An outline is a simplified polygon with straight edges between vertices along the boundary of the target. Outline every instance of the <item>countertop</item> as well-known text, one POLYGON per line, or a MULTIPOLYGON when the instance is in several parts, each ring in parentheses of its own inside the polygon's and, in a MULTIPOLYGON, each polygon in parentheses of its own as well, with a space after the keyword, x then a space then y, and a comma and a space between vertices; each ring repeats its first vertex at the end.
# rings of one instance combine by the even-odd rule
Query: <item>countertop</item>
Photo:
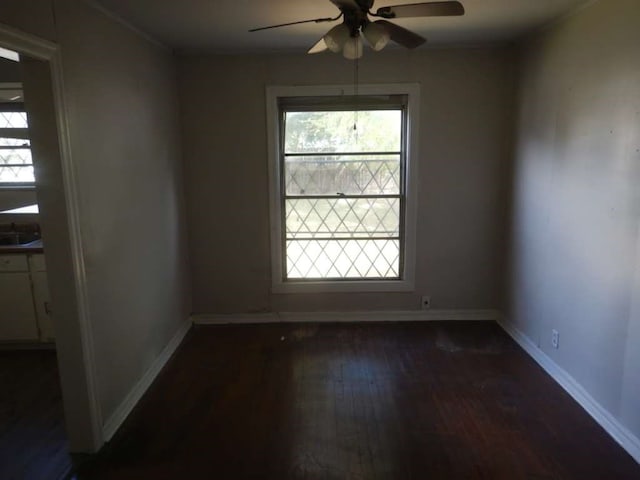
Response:
POLYGON ((5 254, 14 254, 43 253, 43 246, 42 239, 39 239, 32 242, 24 244, 18 245, 0 245, 0 255, 5 254))

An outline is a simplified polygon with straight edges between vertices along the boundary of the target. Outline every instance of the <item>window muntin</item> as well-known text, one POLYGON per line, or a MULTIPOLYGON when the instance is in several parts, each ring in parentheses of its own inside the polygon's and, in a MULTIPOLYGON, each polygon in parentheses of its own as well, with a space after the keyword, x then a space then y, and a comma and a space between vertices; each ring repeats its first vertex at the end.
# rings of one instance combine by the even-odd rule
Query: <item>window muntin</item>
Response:
POLYGON ((281 178, 282 203, 281 214, 283 249, 283 281, 372 280, 398 280, 402 278, 403 248, 404 177, 406 157, 406 109, 404 103, 383 106, 346 109, 326 101, 323 107, 281 106, 281 178))
POLYGON ((28 124, 26 112, 16 105, 10 105, 8 109, 0 110, 0 186, 32 185, 35 181, 31 148, 28 132, 28 124))

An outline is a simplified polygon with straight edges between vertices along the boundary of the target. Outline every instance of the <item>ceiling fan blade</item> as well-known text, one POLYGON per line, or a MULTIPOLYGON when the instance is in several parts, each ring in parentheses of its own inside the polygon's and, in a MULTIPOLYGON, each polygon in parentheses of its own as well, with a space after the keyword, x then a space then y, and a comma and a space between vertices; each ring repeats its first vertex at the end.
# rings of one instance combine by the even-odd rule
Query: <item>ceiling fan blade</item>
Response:
POLYGON ((307 54, 314 54, 323 52, 329 49, 324 39, 324 37, 322 37, 322 38, 308 50, 307 54))
POLYGON ((276 28, 294 25, 308 23, 318 23, 336 21, 343 15, 341 14, 336 17, 332 18, 322 18, 298 21, 280 24, 250 29, 249 32, 254 32, 263 30, 276 28))
POLYGON ((409 49, 413 49, 421 45, 426 42, 426 39, 406 29, 386 20, 379 20, 373 23, 381 25, 386 29, 390 36, 391 40, 409 49))
POLYGON ((375 15, 385 18, 423 17, 442 16, 457 16, 464 15, 465 11, 464 7, 459 1, 443 1, 439 2, 433 2, 410 4, 382 7, 378 9, 375 15))

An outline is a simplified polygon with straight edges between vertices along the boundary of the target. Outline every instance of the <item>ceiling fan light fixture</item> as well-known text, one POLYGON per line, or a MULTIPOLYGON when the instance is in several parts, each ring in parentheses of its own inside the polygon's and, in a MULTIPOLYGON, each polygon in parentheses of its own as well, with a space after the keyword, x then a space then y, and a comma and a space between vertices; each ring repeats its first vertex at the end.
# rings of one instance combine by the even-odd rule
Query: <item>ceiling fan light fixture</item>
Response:
POLYGON ((344 57, 349 60, 353 60, 361 58, 363 54, 363 42, 361 37, 359 34, 356 36, 350 36, 347 41, 344 45, 343 52, 344 57))
POLYGON ((252 29, 248 32, 255 32, 274 28, 285 27, 302 24, 332 22, 343 19, 342 23, 333 27, 314 45, 308 50, 309 54, 319 53, 328 49, 335 53, 342 52, 345 57, 351 59, 356 59, 362 57, 363 42, 361 35, 365 37, 373 50, 378 51, 382 50, 390 40, 408 49, 414 49, 424 44, 427 39, 395 23, 389 21, 389 19, 420 17, 447 17, 465 15, 465 7, 457 0, 434 0, 418 3, 378 7, 377 13, 373 13, 372 8, 375 0, 329 0, 333 5, 338 8, 339 12, 335 17, 327 17, 296 21, 252 29), (382 19, 374 21, 370 20, 370 16, 382 19))
POLYGON ((346 24, 342 23, 332 28, 332 29, 327 32, 323 38, 327 47, 333 52, 336 53, 340 52, 350 38, 350 30, 346 24))
POLYGON ((314 54, 323 52, 327 50, 328 48, 324 39, 325 38, 321 38, 316 44, 309 49, 307 53, 310 54, 314 54))
POLYGON ((371 48, 375 51, 380 51, 386 46, 390 39, 390 35, 386 28, 379 24, 371 22, 366 25, 363 30, 363 33, 371 48))

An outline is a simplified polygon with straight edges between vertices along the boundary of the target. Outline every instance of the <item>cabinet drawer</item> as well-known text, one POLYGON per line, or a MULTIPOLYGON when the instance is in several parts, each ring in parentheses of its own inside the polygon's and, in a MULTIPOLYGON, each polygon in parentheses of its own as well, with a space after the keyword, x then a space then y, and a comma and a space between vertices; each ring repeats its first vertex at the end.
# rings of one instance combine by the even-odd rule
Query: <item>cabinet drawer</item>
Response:
POLYGON ((44 254, 34 254, 29 256, 30 271, 35 272, 42 272, 46 271, 45 259, 44 254))
POLYGON ((19 254, 17 255, 0 255, 0 272, 17 272, 28 271, 28 266, 27 262, 26 255, 19 254))

